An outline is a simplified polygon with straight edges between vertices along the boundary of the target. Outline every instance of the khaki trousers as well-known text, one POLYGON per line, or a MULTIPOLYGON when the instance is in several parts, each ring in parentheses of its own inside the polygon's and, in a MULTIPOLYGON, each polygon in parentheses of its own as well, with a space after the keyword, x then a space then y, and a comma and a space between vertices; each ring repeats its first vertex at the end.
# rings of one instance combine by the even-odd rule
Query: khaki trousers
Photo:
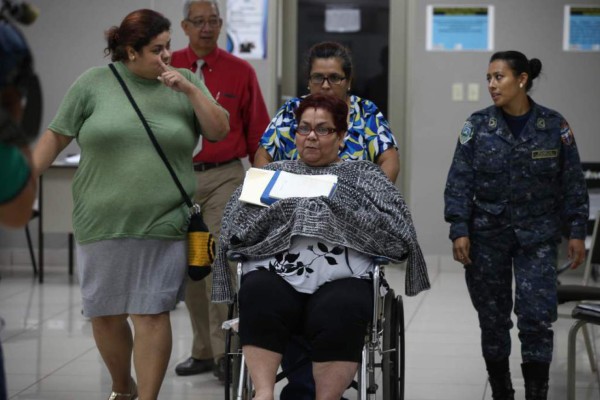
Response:
MULTIPOLYGON (((193 333, 192 358, 204 360, 213 358, 215 362, 224 355, 225 339, 225 331, 221 329, 222 322, 226 320, 228 308, 226 304, 215 304, 210 301, 212 286, 212 273, 204 279, 199 281, 192 281, 188 276, 186 284, 185 302, 189 312, 193 333)), ((226 165, 200 172, 196 172, 197 182, 197 190, 195 198, 202 208, 203 218, 209 230, 214 236, 217 243, 220 232, 222 215, 226 204, 237 187, 243 183, 245 171, 241 161, 235 161, 226 165)))

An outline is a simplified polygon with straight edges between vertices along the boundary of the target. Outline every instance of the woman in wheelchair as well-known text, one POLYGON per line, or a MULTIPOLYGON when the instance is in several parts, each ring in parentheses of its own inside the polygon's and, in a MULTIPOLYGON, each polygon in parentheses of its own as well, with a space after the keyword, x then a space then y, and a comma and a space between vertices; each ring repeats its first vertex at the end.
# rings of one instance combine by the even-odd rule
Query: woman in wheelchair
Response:
POLYGON ((335 193, 329 197, 295 197, 282 199, 265 208, 239 201, 241 187, 234 193, 224 212, 219 249, 214 265, 213 288, 213 302, 231 302, 233 297, 232 282, 226 252, 234 251, 245 257, 241 287, 238 296, 240 310, 239 333, 243 351, 255 389, 255 399, 273 399, 276 373, 291 335, 302 335, 309 342, 318 399, 339 399, 353 378, 360 360, 368 324, 373 314, 372 273, 374 256, 382 256, 396 262, 406 261, 406 294, 412 296, 430 287, 426 267, 409 211, 402 196, 378 166, 368 161, 340 161, 337 150, 343 143, 347 126, 348 106, 345 102, 332 96, 316 94, 304 98, 296 112, 297 128, 296 143, 300 156, 299 160, 271 163, 263 168, 307 175, 335 174, 338 179, 335 193))

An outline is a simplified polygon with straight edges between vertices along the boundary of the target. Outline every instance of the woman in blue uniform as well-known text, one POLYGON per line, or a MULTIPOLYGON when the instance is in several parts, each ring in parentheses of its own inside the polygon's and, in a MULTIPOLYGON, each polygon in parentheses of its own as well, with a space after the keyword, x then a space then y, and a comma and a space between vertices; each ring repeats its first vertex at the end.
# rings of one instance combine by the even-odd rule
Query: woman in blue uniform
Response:
POLYGON ((556 319, 556 279, 557 249, 563 226, 569 232, 568 253, 573 268, 579 265, 585 257, 584 238, 589 209, 588 196, 573 133, 565 119, 557 112, 537 104, 528 95, 534 79, 539 75, 542 65, 539 59, 528 60, 524 54, 516 51, 497 52, 491 57, 487 74, 488 88, 494 105, 474 113, 466 121, 460 134, 445 187, 445 220, 449 222, 454 258, 465 266, 466 281, 472 302, 478 314, 482 335, 482 348, 494 399, 515 399, 509 369, 511 314, 513 308, 512 279, 513 273, 515 278, 515 297, 514 306, 521 345, 523 375, 525 380, 526 399, 547 399, 549 367, 552 358, 553 336, 551 325, 556 319))

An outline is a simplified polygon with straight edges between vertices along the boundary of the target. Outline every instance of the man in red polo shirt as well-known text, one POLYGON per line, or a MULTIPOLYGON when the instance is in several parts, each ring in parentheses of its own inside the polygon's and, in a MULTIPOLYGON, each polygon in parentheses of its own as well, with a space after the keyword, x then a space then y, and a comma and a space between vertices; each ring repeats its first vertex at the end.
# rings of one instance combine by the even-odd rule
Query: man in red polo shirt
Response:
MULTIPOLYGON (((204 219, 210 231, 215 237, 219 237, 222 214, 226 203, 235 189, 243 182, 245 172, 240 159, 248 155, 252 163, 261 136, 270 120, 259 86, 255 72, 249 63, 218 48, 217 42, 222 26, 217 0, 201 0, 197 1, 186 1, 184 5, 184 20, 180 23, 189 40, 189 46, 172 54, 171 66, 182 68, 187 68, 199 75, 215 98, 230 114, 230 132, 223 141, 212 143, 202 138, 202 149, 194 158, 194 167, 196 171, 198 186, 195 198, 201 204, 204 219)), ((224 381, 224 332, 220 326, 227 317, 227 305, 210 303, 212 275, 202 281, 187 281, 185 302, 189 310, 193 331, 193 341, 191 357, 176 366, 177 375, 194 375, 212 370, 220 380, 224 381)))

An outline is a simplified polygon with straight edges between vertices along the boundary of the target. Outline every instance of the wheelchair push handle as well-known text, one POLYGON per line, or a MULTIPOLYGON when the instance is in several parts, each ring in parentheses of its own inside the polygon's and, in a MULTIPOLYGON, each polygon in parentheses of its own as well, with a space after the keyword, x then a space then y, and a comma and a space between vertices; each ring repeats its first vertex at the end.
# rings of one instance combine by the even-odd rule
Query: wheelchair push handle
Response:
POLYGON ((390 260, 388 258, 380 256, 374 256, 372 260, 376 265, 380 265, 380 266, 389 264, 390 262, 390 260))
POLYGON ((243 262, 247 260, 246 256, 240 253, 234 251, 231 251, 227 252, 227 257, 229 261, 236 262, 243 262))

